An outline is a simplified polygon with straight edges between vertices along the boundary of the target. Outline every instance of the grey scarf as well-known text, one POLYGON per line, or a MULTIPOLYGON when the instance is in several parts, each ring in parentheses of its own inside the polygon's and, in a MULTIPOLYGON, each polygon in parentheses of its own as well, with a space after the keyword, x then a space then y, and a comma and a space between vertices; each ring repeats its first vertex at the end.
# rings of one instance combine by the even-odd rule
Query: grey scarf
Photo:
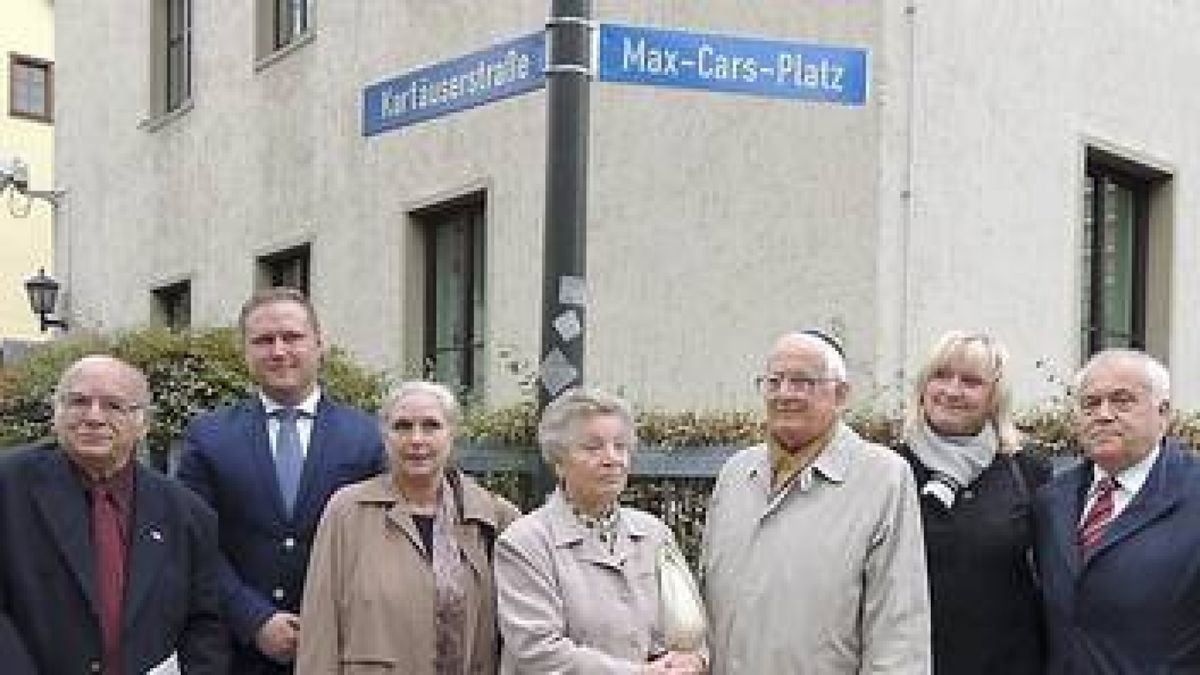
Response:
POLYGON ((997 435, 992 424, 986 424, 978 434, 967 436, 949 436, 936 434, 924 420, 920 427, 908 441, 913 454, 933 475, 929 482, 920 487, 921 495, 929 494, 939 499, 946 508, 950 508, 961 490, 972 483, 992 462, 997 454, 999 445, 997 435))

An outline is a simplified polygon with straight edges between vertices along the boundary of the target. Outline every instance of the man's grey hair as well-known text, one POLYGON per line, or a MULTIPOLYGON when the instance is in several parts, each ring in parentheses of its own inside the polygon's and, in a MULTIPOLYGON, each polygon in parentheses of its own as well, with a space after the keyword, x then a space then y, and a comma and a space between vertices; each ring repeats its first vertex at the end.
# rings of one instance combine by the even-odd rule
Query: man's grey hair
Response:
POLYGON ((581 389, 567 390, 547 406, 542 415, 538 428, 538 440, 542 456, 548 465, 558 466, 573 446, 579 442, 579 427, 590 418, 601 415, 611 415, 620 419, 624 427, 630 446, 636 445, 636 434, 634 417, 629 404, 620 397, 595 389, 581 389))
POLYGON ((117 357, 106 354, 91 354, 82 357, 70 364, 61 374, 56 384, 52 398, 56 414, 64 402, 68 390, 82 369, 89 364, 106 362, 114 364, 122 371, 134 388, 135 403, 144 410, 148 408, 152 401, 148 380, 142 370, 128 362, 117 357))
POLYGON ((403 382, 391 389, 385 397, 384 401, 379 410, 378 416, 381 426, 385 427, 389 424, 391 415, 397 405, 404 399, 413 394, 426 394, 438 401, 447 424, 451 431, 457 430, 462 418, 462 410, 457 398, 451 389, 442 383, 420 380, 411 380, 403 382))
POLYGON ((1160 361, 1140 350, 1117 348, 1112 348, 1098 352, 1091 357, 1078 372, 1074 380, 1074 388, 1077 393, 1081 393, 1090 378, 1098 368, 1117 363, 1133 363, 1141 367, 1144 372, 1144 383, 1155 397, 1157 402, 1169 401, 1171 388, 1169 371, 1160 361))
POLYGON ((848 371, 845 359, 839 351, 826 340, 811 333, 800 331, 794 331, 785 334, 778 339, 768 355, 765 365, 769 367, 771 361, 775 355, 778 343, 785 339, 799 341, 815 348, 822 354, 825 370, 824 376, 842 382, 846 382, 848 377, 848 371))

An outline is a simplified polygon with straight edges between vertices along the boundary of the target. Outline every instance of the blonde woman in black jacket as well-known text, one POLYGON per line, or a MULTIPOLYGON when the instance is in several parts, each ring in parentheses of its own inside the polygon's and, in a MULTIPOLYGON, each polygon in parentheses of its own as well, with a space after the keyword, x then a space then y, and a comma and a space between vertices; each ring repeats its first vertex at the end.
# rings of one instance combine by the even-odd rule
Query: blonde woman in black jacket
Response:
POLYGON ((920 494, 931 598, 934 675, 1040 675, 1043 671, 1044 652, 1039 600, 1031 565, 1030 552, 1033 540, 1031 505, 1032 492, 1051 477, 1046 461, 1020 452, 1018 432, 1013 424, 1010 395, 1005 375, 1007 354, 1003 346, 987 335, 955 331, 942 335, 921 370, 909 403, 903 444, 899 450, 912 467, 920 494))

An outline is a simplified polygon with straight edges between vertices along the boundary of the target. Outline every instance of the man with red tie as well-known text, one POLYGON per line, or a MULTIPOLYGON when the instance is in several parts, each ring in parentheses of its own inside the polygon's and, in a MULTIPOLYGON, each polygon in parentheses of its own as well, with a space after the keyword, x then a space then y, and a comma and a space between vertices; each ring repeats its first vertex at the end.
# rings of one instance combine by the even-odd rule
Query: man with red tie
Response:
POLYGON ((1075 432, 1086 460, 1042 489, 1035 502, 1037 560, 1043 591, 1048 644, 1048 673, 1200 673, 1200 460, 1177 440, 1165 438, 1170 416, 1170 374, 1158 361, 1140 351, 1112 349, 1094 355, 1076 377, 1075 432))
POLYGON ((108 356, 85 356, 63 373, 53 400, 56 441, 36 444, 0 455, 0 669, 9 674, 54 673, 141 674, 159 666, 199 674, 223 674, 229 671, 230 639, 221 616, 218 588, 217 524, 215 514, 187 488, 135 461, 135 449, 146 433, 149 395, 145 375, 129 364, 108 356))

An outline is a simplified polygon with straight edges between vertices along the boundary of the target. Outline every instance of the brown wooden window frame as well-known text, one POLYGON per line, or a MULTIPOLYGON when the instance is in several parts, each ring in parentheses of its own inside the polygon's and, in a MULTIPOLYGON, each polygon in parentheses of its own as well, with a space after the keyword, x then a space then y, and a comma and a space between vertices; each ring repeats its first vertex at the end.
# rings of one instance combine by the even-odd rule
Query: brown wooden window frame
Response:
POLYGON ((11 117, 50 124, 53 123, 54 95, 54 63, 48 60, 14 52, 9 52, 9 113, 11 117), (45 77, 44 101, 45 111, 44 115, 17 108, 17 81, 16 72, 19 67, 43 70, 45 77))
POLYGON ((424 295, 424 318, 422 358, 426 377, 445 379, 445 374, 437 372, 440 359, 448 356, 457 360, 452 369, 457 372, 458 380, 444 382, 465 396, 481 394, 484 385, 483 350, 485 342, 486 302, 486 194, 481 190, 414 213, 423 239, 424 295), (438 301, 438 280, 445 273, 438 265, 438 241, 453 245, 461 264, 459 272, 459 296, 451 301, 452 307, 441 307, 438 301), (449 344, 440 344, 438 331, 447 315, 456 316, 461 322, 454 331, 449 344), (450 227, 457 229, 457 238, 439 239, 438 232, 450 227))

